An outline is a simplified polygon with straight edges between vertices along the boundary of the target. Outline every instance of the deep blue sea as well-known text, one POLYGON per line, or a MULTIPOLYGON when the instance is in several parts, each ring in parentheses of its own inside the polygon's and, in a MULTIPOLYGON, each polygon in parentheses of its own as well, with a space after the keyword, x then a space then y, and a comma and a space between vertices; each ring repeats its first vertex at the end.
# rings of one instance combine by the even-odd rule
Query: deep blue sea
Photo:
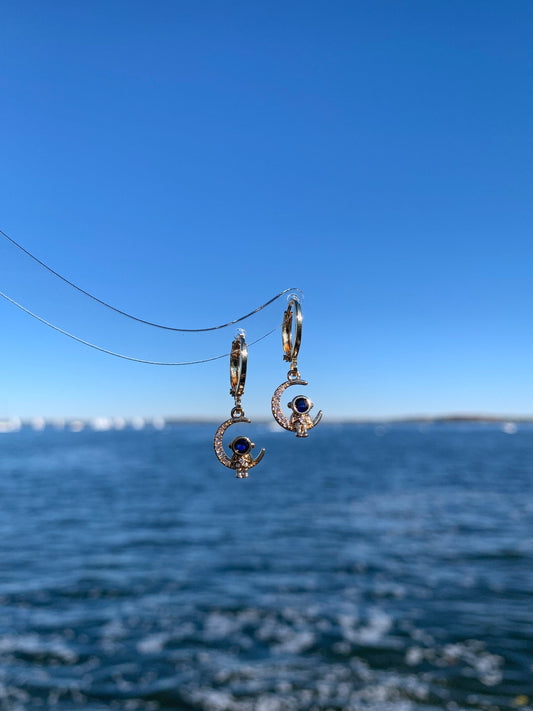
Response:
POLYGON ((211 448, 215 425, 185 425, 137 431, 21 431, 0 435, 0 710, 7 711, 41 709, 72 710, 348 711, 533 710, 533 427, 519 425, 510 435, 497 425, 366 426, 321 424, 304 441, 267 425, 247 426, 257 446, 268 449, 263 461, 242 481, 218 463, 211 448))

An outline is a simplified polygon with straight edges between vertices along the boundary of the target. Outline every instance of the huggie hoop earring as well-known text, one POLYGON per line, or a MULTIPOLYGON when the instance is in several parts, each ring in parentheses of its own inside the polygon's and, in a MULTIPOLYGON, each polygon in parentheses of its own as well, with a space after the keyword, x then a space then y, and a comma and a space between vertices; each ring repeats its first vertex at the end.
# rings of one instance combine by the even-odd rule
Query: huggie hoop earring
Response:
POLYGON ((302 324, 303 320, 301 306, 298 300, 295 298, 290 300, 289 304, 284 314, 282 330, 282 339, 284 354, 283 359, 291 364, 291 370, 297 371, 297 358, 301 344, 302 324), (292 331, 293 319, 295 323, 295 329, 294 342, 292 336, 292 331))
POLYGON ((296 433, 297 437, 308 437, 308 431, 317 425, 322 418, 323 411, 319 411, 315 418, 311 419, 309 412, 314 406, 311 400, 305 396, 296 396, 288 405, 292 412, 290 420, 282 413, 280 402, 283 392, 292 385, 308 385, 307 381, 302 380, 299 372, 297 360, 301 343, 302 327, 302 309, 297 297, 291 297, 288 307, 285 312, 282 329, 283 359, 291 364, 287 377, 287 381, 281 384, 276 390, 272 398, 271 406, 274 419, 285 429, 296 433), (293 328, 294 322, 294 339, 292 334, 293 328))
POLYGON ((240 408, 240 400, 244 392, 247 368, 248 348, 243 334, 240 332, 233 342, 230 354, 230 395, 235 398, 235 406, 240 408))
POLYGON ((223 465, 236 471, 236 478, 247 478, 249 470, 258 464, 264 456, 265 450, 263 448, 255 460, 250 451, 256 446, 248 437, 238 436, 231 442, 230 447, 232 454, 231 459, 225 452, 222 441, 224 433, 231 425, 244 422, 251 423, 250 419, 246 418, 241 402, 241 398, 244 392, 246 378, 248 349, 243 332, 239 333, 233 341, 230 356, 230 393, 234 398, 234 406, 231 411, 230 418, 220 425, 216 432, 214 439, 214 450, 217 457, 223 465))

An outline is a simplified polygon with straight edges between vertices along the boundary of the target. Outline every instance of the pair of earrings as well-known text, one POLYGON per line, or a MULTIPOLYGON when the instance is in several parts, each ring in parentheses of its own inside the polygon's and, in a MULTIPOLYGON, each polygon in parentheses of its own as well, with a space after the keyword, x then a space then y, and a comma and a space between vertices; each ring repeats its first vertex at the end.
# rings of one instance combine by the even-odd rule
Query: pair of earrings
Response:
MULTIPOLYGON (((272 398, 271 407, 273 416, 280 426, 287 430, 295 433, 297 437, 308 437, 308 431, 317 425, 322 418, 322 410, 312 420, 309 413, 314 404, 308 397, 300 395, 295 397, 287 406, 293 411, 289 418, 283 414, 280 402, 283 392, 289 387, 295 385, 308 385, 307 381, 302 380, 298 370, 297 359, 301 343, 302 323, 302 312, 300 303, 296 297, 292 297, 285 312, 282 329, 283 359, 291 364, 287 376, 287 380, 276 389, 272 398)), ((259 455, 254 459, 251 452, 255 445, 248 437, 237 436, 229 445, 232 452, 231 458, 226 454, 222 441, 225 431, 234 424, 251 422, 245 415, 241 400, 244 390, 246 378, 248 348, 243 334, 239 334, 233 341, 230 356, 230 395, 234 397, 234 406, 231 411, 230 418, 220 425, 214 437, 214 448, 216 456, 223 465, 236 471, 236 478, 247 478, 249 470, 258 464, 264 456, 265 449, 261 449, 259 455)))

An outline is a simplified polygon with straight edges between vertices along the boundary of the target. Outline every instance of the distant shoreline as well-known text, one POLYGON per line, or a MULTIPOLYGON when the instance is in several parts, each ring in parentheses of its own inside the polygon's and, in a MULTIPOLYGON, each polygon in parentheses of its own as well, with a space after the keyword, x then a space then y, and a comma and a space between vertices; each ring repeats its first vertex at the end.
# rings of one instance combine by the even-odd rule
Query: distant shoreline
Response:
MULTIPOLYGON (((190 418, 175 416, 160 417, 72 417, 58 418, 36 417, 32 418, 22 417, 0 417, 0 433, 16 432, 22 429, 31 429, 35 431, 46 429, 66 430, 77 432, 84 430, 98 431, 138 430, 149 429, 160 430, 166 427, 194 425, 217 425, 221 419, 214 417, 198 418, 190 418)), ((386 417, 376 417, 328 418, 323 421, 324 426, 348 424, 365 426, 456 424, 497 424, 504 425, 533 424, 533 416, 498 415, 486 414, 447 414, 443 415, 429 415, 386 417)), ((256 424, 270 424, 272 419, 254 418, 256 424)))

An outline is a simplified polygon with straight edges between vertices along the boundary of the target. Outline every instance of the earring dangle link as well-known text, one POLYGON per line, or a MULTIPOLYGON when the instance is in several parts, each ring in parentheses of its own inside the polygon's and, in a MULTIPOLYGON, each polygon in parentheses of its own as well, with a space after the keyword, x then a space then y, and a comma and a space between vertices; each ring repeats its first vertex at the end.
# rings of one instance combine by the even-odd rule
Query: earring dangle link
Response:
POLYGON ((265 454, 265 449, 261 449, 259 455, 254 459, 250 451, 256 446, 249 438, 242 436, 236 437, 229 445, 233 455, 229 457, 225 452, 222 440, 225 432, 229 427, 237 423, 251 423, 250 419, 246 418, 241 402, 246 379, 248 349, 243 332, 239 333, 233 341, 230 356, 230 395, 234 397, 234 406, 231 411, 230 418, 220 425, 215 434, 214 441, 214 450, 217 457, 223 465, 236 471, 236 478, 247 478, 249 470, 258 464, 265 454))
POLYGON ((308 437, 308 431, 317 425, 322 418, 322 410, 312 420, 309 414, 314 405, 308 397, 299 395, 294 398, 287 406, 293 411, 289 419, 282 412, 280 402, 282 395, 287 388, 294 385, 308 385, 307 381, 302 380, 298 368, 297 359, 301 343, 302 325, 302 312, 299 300, 295 297, 291 297, 289 304, 285 312, 282 329, 283 359, 291 364, 287 377, 287 381, 281 384, 274 393, 271 404, 273 418, 285 429, 296 433, 296 437, 308 437), (293 328, 294 321, 294 339, 292 334, 293 328))

